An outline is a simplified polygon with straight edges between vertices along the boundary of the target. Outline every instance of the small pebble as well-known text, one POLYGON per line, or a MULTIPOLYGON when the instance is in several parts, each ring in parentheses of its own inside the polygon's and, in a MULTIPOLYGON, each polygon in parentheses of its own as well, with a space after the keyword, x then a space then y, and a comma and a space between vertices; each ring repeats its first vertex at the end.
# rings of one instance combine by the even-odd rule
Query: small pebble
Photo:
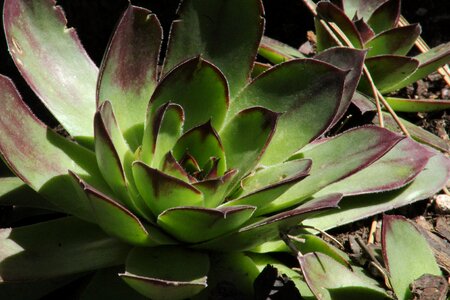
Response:
POLYGON ((434 203, 436 212, 443 214, 447 214, 450 213, 450 196, 445 194, 440 194, 436 196, 435 195, 435 199, 434 203))

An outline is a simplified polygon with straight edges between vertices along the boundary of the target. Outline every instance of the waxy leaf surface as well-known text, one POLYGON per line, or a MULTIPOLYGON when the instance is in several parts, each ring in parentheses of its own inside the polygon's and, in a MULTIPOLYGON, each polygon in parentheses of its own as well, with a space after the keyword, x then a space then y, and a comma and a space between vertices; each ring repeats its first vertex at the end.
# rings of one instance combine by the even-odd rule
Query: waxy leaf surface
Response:
POLYGON ((432 250, 425 239, 415 227, 406 218, 399 216, 386 215, 383 217, 382 238, 382 251, 387 270, 389 272, 390 282, 397 297, 402 300, 411 299, 410 284, 420 277, 425 274, 430 274, 440 276, 442 274, 433 254, 432 250))
POLYGON ((302 59, 300 60, 292 60, 274 67, 262 74, 246 87, 238 97, 231 103, 229 117, 244 109, 255 106, 262 106, 273 111, 281 113, 274 136, 261 162, 268 165, 284 161, 292 154, 307 144, 326 130, 334 118, 342 97, 343 87, 348 71, 344 71, 324 62, 310 59, 302 59))
POLYGON ((382 4, 372 13, 370 17, 367 21, 368 24, 373 30, 376 34, 388 30, 397 26, 399 20, 400 14, 401 0, 388 0, 382 4))
POLYGON ((66 20, 61 8, 56 6, 56 1, 52 0, 27 1, 22 0, 7 0, 4 4, 4 25, 9 49, 17 67, 30 86, 56 118, 73 137, 93 137, 92 119, 95 111, 95 87, 98 71, 96 66, 90 59, 84 49, 73 28, 67 29, 66 20))
POLYGON ((151 105, 149 114, 152 114, 159 106, 168 102, 179 104, 183 107, 185 114, 185 131, 211 120, 214 127, 219 131, 225 118, 229 101, 229 93, 227 81, 224 76, 218 68, 201 57, 197 56, 177 66, 163 78, 162 78, 150 100, 151 105))
POLYGON ((162 28, 156 16, 145 9, 133 6, 129 6, 122 17, 108 46, 107 51, 103 59, 97 84, 97 104, 107 100, 111 102, 117 115, 117 120, 129 143, 134 150, 141 144, 143 125, 147 105, 151 95, 155 88, 157 77, 157 63, 162 37, 162 28))
POLYGON ((244 2, 240 0, 219 0, 212 2, 208 0, 189 0, 183 1, 178 10, 179 20, 175 20, 172 25, 168 48, 162 73, 166 73, 180 63, 195 56, 200 55, 217 66, 225 75, 229 83, 232 97, 236 95, 243 86, 248 82, 263 32, 264 23, 263 14, 263 8, 260 0, 250 0, 244 2))
POLYGON ((450 100, 430 99, 408 99, 393 97, 386 97, 386 101, 388 102, 392 109, 396 111, 403 112, 426 112, 439 111, 443 110, 450 109, 450 100))
POLYGON ((401 55, 406 55, 409 51, 413 47, 416 40, 419 36, 421 32, 421 27, 417 24, 413 24, 407 26, 394 28, 383 32, 379 34, 365 44, 365 48, 369 49, 367 56, 371 57, 384 54, 401 55))
POLYGON ((0 229, 0 282, 27 282, 95 270, 101 268, 122 264, 130 247, 106 235, 98 226, 85 222, 73 217, 68 217, 32 225, 14 228, 0 229))
POLYGON ((143 295, 152 299, 186 299, 198 293, 206 287, 206 276, 209 270, 209 259, 206 254, 190 250, 177 247, 158 247, 154 248, 136 248, 131 251, 126 261, 126 273, 119 274, 126 283, 143 295))

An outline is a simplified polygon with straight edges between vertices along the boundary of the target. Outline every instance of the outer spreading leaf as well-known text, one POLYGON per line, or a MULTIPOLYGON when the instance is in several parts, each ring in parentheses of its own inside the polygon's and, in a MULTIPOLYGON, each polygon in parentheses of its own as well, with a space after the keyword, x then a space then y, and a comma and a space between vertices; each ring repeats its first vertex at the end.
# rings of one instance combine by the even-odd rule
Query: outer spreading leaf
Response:
POLYGON ((390 92, 404 87, 410 84, 415 82, 420 79, 435 71, 439 67, 449 62, 450 60, 450 43, 446 43, 438 46, 424 53, 418 55, 413 57, 419 61, 419 66, 417 71, 413 74, 401 82, 387 90, 384 92, 390 92))
MULTIPOLYGON (((151 98, 150 115, 161 105, 170 102, 179 104, 183 107, 185 114, 185 131, 211 120, 214 127, 219 130, 225 118, 229 100, 229 93, 227 81, 221 71, 215 66, 201 57, 197 56, 177 66, 162 79, 151 98)), ((189 36, 193 37, 190 32, 189 36)))
POLYGON ((313 194, 323 188, 332 183, 345 178, 365 168, 380 158, 388 151, 400 141, 403 137, 382 128, 371 126, 352 129, 340 135, 325 141, 314 146, 310 149, 303 152, 299 156, 306 158, 312 159, 313 163, 309 176, 297 184, 276 200, 260 211, 261 214, 277 211, 300 203, 313 194))
POLYGON ((126 272, 123 274, 119 274, 126 283, 143 295, 152 299, 185 299, 197 294, 206 287, 206 276, 209 270, 209 259, 206 254, 181 248, 165 247, 158 247, 156 248, 136 248, 131 251, 126 262, 126 272))
POLYGON ((435 153, 410 139, 404 139, 397 144, 387 153, 381 158, 366 168, 349 177, 335 183, 327 186, 318 193, 322 195, 328 194, 334 192, 338 192, 346 195, 344 196, 379 192, 391 190, 399 188, 411 182, 425 167, 428 161, 435 153))
POLYGON ((215 209, 211 209, 192 207, 178 207, 166 210, 158 216, 158 225, 173 236, 179 240, 190 243, 197 243, 212 239, 236 229, 248 220, 249 220, 256 208, 252 206, 234 206, 215 209))
POLYGON ((364 63, 364 59, 367 52, 366 50, 360 50, 343 47, 336 47, 334 48, 328 49, 320 53, 314 57, 315 59, 329 63, 344 70, 350 70, 345 79, 344 87, 341 101, 340 102, 339 107, 330 126, 330 127, 337 123, 347 110, 351 102, 354 93, 358 85, 361 75, 364 63))
POLYGON ((388 192, 350 197, 345 197, 340 203, 340 210, 315 216, 305 221, 304 224, 313 226, 320 229, 325 230, 346 224, 406 205, 432 196, 444 186, 450 178, 450 160, 440 153, 436 153, 436 155, 430 159, 427 165, 411 184, 401 189, 388 192))
POLYGON ((161 232, 155 227, 149 224, 144 224, 130 211, 125 207, 97 191, 80 180, 79 183, 82 186, 90 201, 98 225, 107 233, 133 245, 144 246, 152 246, 164 244, 171 244, 175 242, 170 238, 161 232))
POLYGON ((156 16, 145 9, 133 6, 129 6, 119 23, 110 42, 101 65, 99 78, 97 84, 97 104, 109 99, 112 104, 116 113, 119 125, 132 148, 136 149, 141 142, 146 108, 151 95, 155 88, 157 76, 157 63, 162 37, 162 28, 156 16))
POLYGON ((403 55, 406 55, 413 46, 415 42, 419 36, 421 32, 421 28, 419 24, 412 24, 407 26, 394 28, 383 32, 377 35, 372 39, 365 44, 365 47, 370 49, 367 56, 371 57, 384 54, 403 55))
POLYGON ((280 230, 286 230, 297 225, 312 215, 324 210, 336 208, 342 196, 341 194, 332 194, 314 199, 294 209, 279 213, 248 225, 235 232, 229 234, 208 242, 199 244, 194 248, 222 251, 242 251, 251 249, 265 242, 273 240, 279 237, 280 230))
MULTIPOLYGON (((383 93, 389 90, 407 77, 414 73, 417 69, 420 63, 415 59, 404 56, 390 55, 381 55, 372 57, 366 59, 365 63, 377 88, 383 93)), ((364 91, 370 94, 371 88, 369 83, 366 77, 362 77, 359 89, 364 91)))
POLYGON ((401 0, 388 0, 379 6, 371 15, 367 22, 374 31, 377 34, 386 30, 393 28, 397 26, 399 20, 400 14, 401 0))
POLYGON ((219 67, 224 73, 229 82, 232 97, 246 84, 249 79, 264 27, 263 8, 260 0, 250 0, 244 2, 240 0, 219 0, 212 2, 208 0, 188 0, 183 1, 177 12, 181 19, 174 21, 172 25, 170 39, 164 65, 163 72, 166 73, 180 63, 195 56, 201 55, 219 67))
POLYGON ((277 129, 261 163, 268 165, 278 163, 283 161, 294 152, 307 144, 326 130, 334 118, 342 97, 342 91, 347 72, 326 63, 310 59, 293 60, 276 66, 262 74, 246 87, 238 97, 232 102, 229 113, 230 117, 241 110, 254 106, 261 106, 282 114, 277 125, 277 129))
POLYGON ((436 111, 445 110, 450 108, 450 100, 431 99, 433 100, 427 99, 408 99, 393 97, 386 97, 386 101, 388 102, 392 109, 396 111, 403 112, 429 112, 436 111))
POLYGON ((67 29, 65 17, 60 7, 55 5, 55 0, 26 1, 22 0, 6 0, 4 6, 4 23, 7 41, 10 52, 16 65, 30 86, 56 118, 72 136, 93 137, 92 118, 95 111, 95 86, 98 70, 83 48, 73 28, 67 29))
POLYGON ((318 299, 336 299, 330 295, 330 290, 345 289, 345 297, 338 299, 350 299, 351 295, 358 291, 358 296, 364 299, 388 299, 386 292, 380 287, 377 282, 361 272, 360 270, 356 271, 351 270, 327 255, 317 252, 312 252, 298 258, 301 266, 302 272, 308 285, 318 299))
POLYGON ((45 196, 55 205, 61 207, 64 211, 88 220, 92 217, 90 206, 85 199, 77 197, 74 189, 72 180, 68 175, 68 170, 72 169, 90 183, 103 191, 109 192, 109 189, 103 181, 102 176, 97 167, 94 153, 62 137, 46 127, 41 121, 37 119, 24 103, 12 82, 4 76, 0 76, 0 112, 0 152, 3 158, 16 175, 31 187, 45 196))
POLYGON ((266 36, 263 36, 261 43, 259 47, 258 54, 275 64, 277 64, 296 58, 305 58, 305 56, 298 50, 288 45, 266 36))
POLYGON ((94 270, 100 268, 121 264, 129 250, 129 246, 107 236, 97 226, 72 217, 60 219, 23 227, 0 229, 0 281, 6 281, 23 282, 51 278, 94 270))
POLYGON ((350 17, 346 16, 344 12, 337 6, 330 2, 321 1, 317 5, 316 11, 319 16, 328 22, 334 22, 343 32, 351 43, 354 48, 363 48, 363 45, 360 34, 359 34, 357 29, 353 23, 350 17))
POLYGON ((406 300, 412 297, 409 287, 415 280, 425 274, 442 275, 434 257, 433 252, 425 239, 416 228, 403 217, 399 216, 390 216, 386 215, 383 217, 382 238, 383 256, 389 275, 391 284, 398 299, 402 299, 406 300))

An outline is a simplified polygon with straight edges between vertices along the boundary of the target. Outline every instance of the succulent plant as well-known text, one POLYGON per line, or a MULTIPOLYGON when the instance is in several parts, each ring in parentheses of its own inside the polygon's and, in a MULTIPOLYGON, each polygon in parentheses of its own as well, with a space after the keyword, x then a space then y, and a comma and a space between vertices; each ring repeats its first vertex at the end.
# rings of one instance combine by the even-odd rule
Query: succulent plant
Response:
MULTIPOLYGON (((426 52, 413 57, 406 56, 420 37, 421 29, 420 24, 409 24, 405 19, 400 25, 401 15, 401 0, 367 0, 349 1, 345 0, 327 1, 320 1, 316 4, 311 0, 305 0, 305 2, 315 15, 316 39, 316 45, 318 53, 335 46, 341 44, 358 49, 368 49, 365 64, 375 85, 383 95, 400 89, 425 77, 450 61, 450 43, 440 45, 426 52), (329 32, 324 26, 323 22, 334 25, 329 32)), ((390 106, 397 111, 410 112, 448 109, 450 105, 448 101, 435 99, 431 101, 420 99, 405 99, 397 97, 387 97, 386 99, 390 106)), ((260 53, 275 63, 303 56, 299 51, 272 39, 266 38, 263 43, 260 53)), ((358 90, 368 95, 374 94, 366 76, 363 76, 359 85, 358 90)))
MULTIPOLYGON (((324 137, 330 127, 338 122, 348 107, 359 80, 366 51, 342 47, 326 50, 312 59, 297 59, 275 66, 251 80, 250 76, 264 28, 263 9, 259 0, 227 1, 185 0, 179 8, 180 19, 173 22, 167 51, 161 69, 157 63, 163 34, 157 17, 148 10, 129 5, 119 22, 98 71, 84 50, 74 30, 66 27, 65 15, 53 0, 5 0, 4 25, 10 52, 24 78, 68 133, 68 138, 60 135, 36 118, 24 102, 10 79, 0 75, 0 155, 15 177, 1 177, 0 182, 0 204, 39 208, 34 214, 52 211, 63 213, 55 219, 0 231, 0 293, 26 298, 36 298, 94 271, 89 283, 81 293, 81 298, 138 298, 140 294, 155 299, 180 299, 212 295, 228 284, 233 292, 248 298, 252 293, 252 283, 264 265, 271 261, 270 252, 288 250, 279 235, 304 222, 325 229, 349 222, 428 197, 447 183, 450 167, 446 156, 389 130, 374 126, 354 128, 334 137, 324 137), (318 214, 336 208, 341 201, 343 209, 334 215, 318 214)), ((333 253, 321 244, 309 250, 333 253)))

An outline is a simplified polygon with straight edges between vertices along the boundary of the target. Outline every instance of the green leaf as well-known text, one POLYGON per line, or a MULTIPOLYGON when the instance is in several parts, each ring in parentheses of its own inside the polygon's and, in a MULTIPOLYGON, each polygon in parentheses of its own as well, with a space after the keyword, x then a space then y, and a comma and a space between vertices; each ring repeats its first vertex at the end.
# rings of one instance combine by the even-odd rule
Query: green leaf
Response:
POLYGON ((368 25, 372 28, 375 33, 377 34, 390 29, 396 27, 398 23, 400 15, 401 1, 399 0, 389 0, 381 4, 378 8, 374 10, 370 17, 367 21, 368 25))
POLYGON ((357 29, 351 19, 337 6, 330 2, 321 1, 317 5, 316 11, 319 17, 323 19, 327 22, 332 22, 336 24, 339 28, 345 34, 347 38, 351 43, 353 48, 362 49, 363 47, 362 40, 360 35, 357 29))
POLYGON ((226 193, 232 183, 237 181, 237 177, 238 171, 234 169, 231 169, 222 176, 218 178, 213 179, 209 179, 193 183, 193 186, 202 192, 204 196, 204 207, 211 208, 215 208, 222 203, 225 199, 226 193))
POLYGON ((107 100, 111 102, 116 113, 117 120, 131 148, 135 150, 141 143, 146 108, 151 95, 155 89, 157 76, 157 64, 162 38, 162 28, 156 16, 146 9, 130 5, 124 13, 116 28, 103 59, 97 84, 97 105, 107 100))
POLYGON ((342 7, 348 17, 352 19, 356 16, 359 18, 363 18, 364 20, 368 20, 374 11, 383 4, 387 0, 342 0, 342 7))
POLYGON ((106 235, 97 226, 72 217, 68 217, 24 227, 0 229, 0 281, 11 282, 27 282, 52 278, 94 270, 123 263, 126 255, 129 250, 128 246, 106 235))
POLYGON ((380 192, 397 189, 411 182, 425 167, 429 160, 435 153, 427 148, 410 139, 404 139, 397 144, 387 153, 382 157, 371 165, 351 176, 327 186, 317 194, 322 195, 336 192, 344 194, 345 196, 380 192))
MULTIPOLYGON (((415 59, 404 56, 390 55, 381 55, 379 56, 371 57, 366 59, 365 63, 376 86, 382 93, 384 93, 415 72, 419 66, 419 62, 415 59)), ((359 89, 370 95, 372 92, 370 84, 365 76, 363 76, 359 85, 359 89)))
POLYGON ((143 295, 152 299, 182 299, 189 298, 197 294, 207 286, 206 281, 206 276, 209 270, 209 259, 206 254, 178 247, 158 247, 154 248, 136 248, 131 251, 126 262, 126 273, 119 274, 126 283, 143 295))
POLYGON ((46 209, 54 211, 60 211, 61 209, 57 207, 44 198, 42 196, 25 184, 23 182, 20 178, 16 177, 0 177, 0 206, 20 206, 38 208, 46 209))
POLYGON ((392 109, 396 111, 403 112, 428 112, 445 110, 450 108, 450 100, 430 99, 408 99, 393 97, 386 97, 386 101, 388 102, 392 109))
POLYGON ((211 63, 205 60, 200 55, 178 65, 161 80, 150 100, 149 116, 153 116, 155 110, 162 105, 168 102, 172 102, 182 106, 185 113, 185 131, 211 120, 213 127, 219 130, 225 118, 229 101, 229 93, 227 80, 219 69, 211 63))
POLYGON ((210 61, 224 73, 229 82, 232 98, 236 95, 243 86, 248 82, 264 28, 263 9, 261 0, 249 0, 244 2, 240 0, 219 0, 212 2, 208 0, 189 0, 183 1, 177 12, 180 18, 172 23, 168 48, 162 72, 166 73, 180 63, 195 56, 202 55, 206 60, 210 61))
POLYGON ((277 40, 270 38, 266 36, 263 36, 259 47, 258 54, 265 58, 269 61, 274 64, 278 64, 296 58, 305 58, 305 56, 298 50, 292 47, 277 40))
POLYGON ((338 203, 343 196, 340 194, 332 194, 311 200, 296 208, 279 213, 266 218, 261 219, 242 228, 238 231, 223 236, 216 239, 195 245, 193 248, 204 249, 219 251, 242 251, 249 250, 265 242, 278 239, 280 230, 286 230, 294 226, 296 226, 304 220, 321 211, 329 209, 336 208, 338 203))
POLYGON ((171 150, 182 133, 184 121, 184 109, 179 105, 168 102, 162 105, 152 113, 148 113, 141 151, 140 152, 140 159, 151 166, 160 167, 163 159, 167 152, 171 150))
POLYGON ((421 28, 419 24, 411 24, 411 25, 400 27, 394 28, 383 32, 377 35, 365 44, 364 47, 370 49, 366 57, 371 57, 379 55, 389 54, 394 55, 406 55, 409 51, 413 47, 415 42, 420 35, 421 31, 421 28))
POLYGON ((205 167, 212 157, 216 159, 218 163, 217 168, 217 176, 222 176, 226 170, 226 162, 224 150, 219 136, 213 127, 210 121, 194 128, 183 134, 173 147, 173 154, 176 160, 180 162, 186 154, 191 155, 197 162, 202 172, 206 172, 205 176, 209 170, 205 167))
POLYGON ((236 229, 250 219, 256 207, 250 206, 234 206, 215 209, 200 208, 194 207, 178 207, 169 209, 160 214, 157 221, 158 225, 180 241, 191 243, 197 243, 212 239, 236 229))
POLYGON ((273 111, 260 107, 253 107, 240 112, 232 119, 228 123, 220 134, 225 152, 227 156, 227 167, 238 170, 240 176, 235 176, 232 187, 238 179, 242 178, 257 165, 272 137, 276 127, 279 115, 273 111))
POLYGON ((91 300, 108 299, 112 300, 116 299, 139 300, 143 300, 147 299, 128 286, 118 275, 118 273, 123 271, 123 266, 119 266, 121 267, 116 267, 99 270, 95 273, 90 281, 82 292, 78 299, 83 300, 91 300))
POLYGON ((412 295, 409 289, 410 284, 424 274, 443 275, 434 257, 433 252, 425 239, 420 233, 406 218, 399 216, 393 216, 385 215, 383 218, 382 237, 383 257, 389 274, 390 282, 397 297, 404 300, 411 299, 412 295))
POLYGON ((330 126, 331 127, 339 121, 345 113, 350 105, 352 98, 360 80, 364 64, 364 59, 367 52, 366 50, 360 50, 344 47, 333 47, 335 48, 328 49, 315 56, 314 59, 326 62, 343 70, 350 70, 345 79, 344 88, 341 101, 340 102, 339 107, 330 126))
POLYGON ((204 202, 204 198, 202 192, 197 189, 193 186, 177 178, 170 176, 148 166, 141 162, 138 161, 133 164, 133 173, 135 177, 137 187, 142 197, 155 216, 158 215, 165 210, 173 207, 182 206, 203 206, 204 202))
MULTIPOLYGON (((276 112, 281 113, 275 134, 261 162, 268 165, 282 162, 293 153, 304 146, 324 132, 333 120, 342 97, 344 81, 348 73, 326 63, 310 59, 293 60, 276 66, 262 74, 246 87, 238 97, 231 103, 229 117, 244 109, 255 106, 261 106, 276 112)), ((228 160, 228 151, 226 151, 228 160)))
POLYGON ((122 205, 91 187, 78 178, 78 181, 89 198, 97 223, 105 232, 122 240, 133 245, 144 246, 152 246, 168 244, 172 244, 175 242, 163 233, 159 231, 156 227, 149 224, 142 223, 132 212, 122 205))
POLYGON ((4 76, 0 76, 0 111, 4 112, 0 116, 0 154, 11 170, 29 186, 43 195, 56 206, 60 207, 66 212, 87 220, 92 218, 90 204, 84 199, 77 197, 73 186, 73 182, 68 173, 69 168, 74 171, 90 184, 106 193, 110 191, 97 167, 94 153, 79 145, 64 138, 48 128, 39 120, 35 116, 23 101, 11 80, 4 76))
POLYGON ((259 209, 263 207, 278 197, 295 184, 306 177, 309 173, 312 164, 311 160, 299 159, 301 160, 294 160, 275 165, 259 170, 255 173, 248 176, 241 181, 241 187, 243 191, 239 194, 239 198, 224 203, 223 206, 241 205, 251 205, 255 206, 259 209))
POLYGON ((308 285, 318 299, 333 299, 330 294, 329 289, 335 290, 345 288, 347 293, 347 300, 353 292, 356 292, 365 299, 387 299, 389 298, 385 291, 380 287, 377 282, 366 275, 358 268, 353 267, 359 271, 349 269, 327 255, 318 252, 314 252, 298 257, 303 274, 308 285))
POLYGON ((436 155, 430 159, 423 171, 418 175, 412 183, 400 189, 383 193, 346 197, 339 203, 340 210, 322 214, 312 217, 304 222, 305 225, 309 225, 322 230, 325 230, 353 222, 390 210, 407 205, 432 196, 443 188, 450 178, 450 160, 440 153, 436 153, 436 155))
MULTIPOLYGON (((401 118, 399 118, 411 135, 412 138, 421 143, 426 144, 443 152, 450 151, 450 144, 446 141, 420 127, 401 118)), ((385 121, 386 128, 393 131, 400 131, 396 123, 390 114, 386 113, 383 113, 383 117, 385 121)))
POLYGON ((343 179, 365 168, 380 158, 399 142, 404 138, 385 129, 373 126, 367 126, 349 130, 342 134, 330 139, 326 139, 312 146, 312 148, 305 150, 298 155, 302 157, 312 159, 313 163, 309 176, 295 185, 279 198, 258 212, 262 214, 281 210, 302 202, 316 192, 332 183, 343 179))
POLYGON ((172 151, 171 151, 166 154, 162 168, 162 172, 169 175, 177 178, 189 183, 190 182, 192 177, 189 175, 174 157, 172 153, 172 151))
POLYGON ((426 52, 418 55, 413 58, 419 60, 419 66, 415 73, 410 76, 401 82, 387 90, 384 92, 391 92, 402 88, 410 84, 415 82, 420 79, 437 70, 437 69, 450 61, 450 43, 446 43, 433 48, 426 52))
POLYGON ((95 86, 98 72, 97 68, 85 51, 73 28, 67 29, 66 20, 61 7, 55 5, 55 1, 45 0, 34 1, 14 0, 6 0, 4 6, 4 26, 9 49, 15 63, 23 76, 30 86, 56 118, 73 137, 93 137, 92 119, 95 111, 95 86))

